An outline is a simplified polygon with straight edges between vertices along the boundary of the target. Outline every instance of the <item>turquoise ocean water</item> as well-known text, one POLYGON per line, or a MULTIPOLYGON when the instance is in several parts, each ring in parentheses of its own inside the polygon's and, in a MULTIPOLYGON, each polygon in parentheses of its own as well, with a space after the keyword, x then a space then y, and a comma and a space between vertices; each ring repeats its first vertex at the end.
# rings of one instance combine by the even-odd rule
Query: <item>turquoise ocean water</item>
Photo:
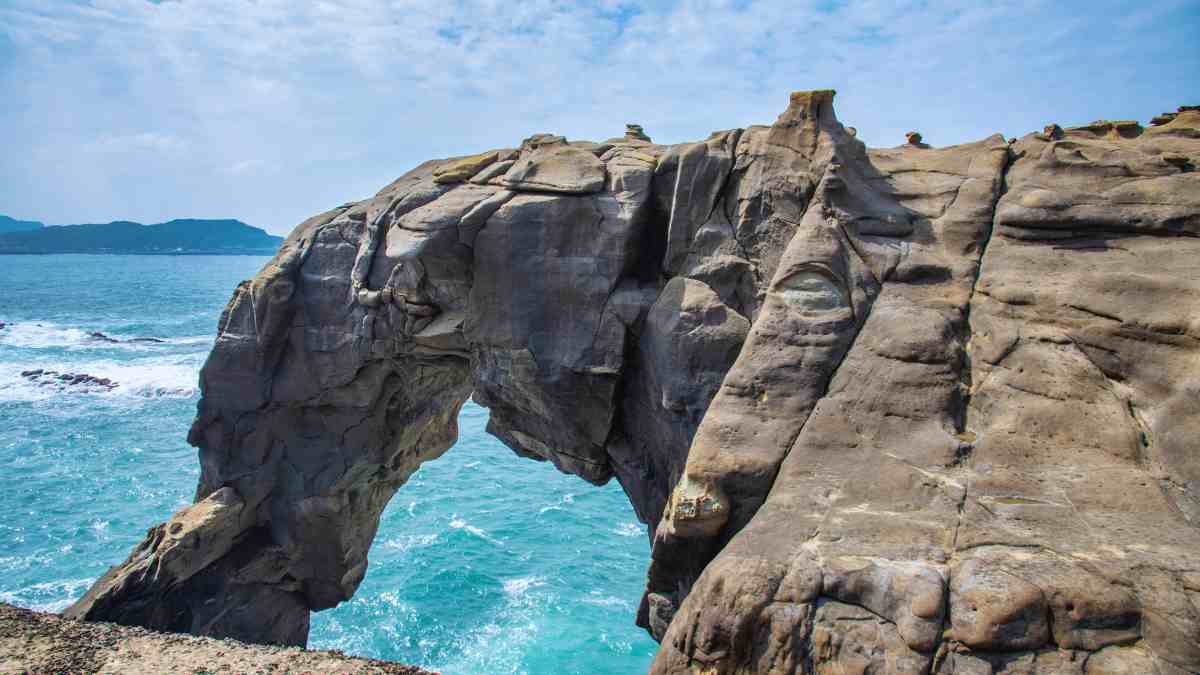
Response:
MULTIPOLYGON (((67 606, 112 564, 121 562, 147 529, 190 501, 198 473, 196 453, 184 440, 196 405, 198 371, 211 345, 219 313, 238 282, 253 275, 266 258, 231 256, 0 256, 0 348, 0 601, 54 612, 67 606), (120 384, 115 390, 42 387, 19 373, 38 368, 110 378, 120 384), (155 336, 166 342, 106 342, 88 336, 96 330, 118 340, 155 336)), ((460 441, 446 455, 420 469, 388 506, 371 552, 368 575, 353 600, 314 616, 309 646, 412 663, 447 673, 644 673, 655 643, 632 623, 648 557, 647 535, 616 483, 598 489, 542 463, 521 459, 484 432, 487 411, 469 402, 462 413, 460 441)))

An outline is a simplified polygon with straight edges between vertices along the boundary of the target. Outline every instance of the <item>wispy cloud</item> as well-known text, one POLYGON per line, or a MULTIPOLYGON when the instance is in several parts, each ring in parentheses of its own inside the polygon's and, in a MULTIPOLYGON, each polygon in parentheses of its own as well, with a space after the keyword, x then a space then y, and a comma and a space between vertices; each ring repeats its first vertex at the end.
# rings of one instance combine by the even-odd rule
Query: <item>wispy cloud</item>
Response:
POLYGON ((158 154, 176 154, 187 151, 191 145, 187 140, 170 134, 151 132, 141 132, 122 135, 115 135, 107 134, 85 145, 85 149, 94 152, 108 154, 123 154, 133 152, 150 152, 158 154))
POLYGON ((452 0, 435 4, 413 0, 238 0, 45 2, 8 0, 0 8, 0 118, 0 212, 58 221, 126 217, 149 221, 177 216, 227 212, 279 231, 320 209, 372 191, 424 158, 512 145, 536 130, 597 139, 619 134, 625 122, 641 122, 658 141, 701 139, 714 129, 772 121, 794 88, 837 87, 839 115, 873 145, 896 145, 912 127, 936 144, 960 142, 999 131, 1014 136, 1051 122, 1080 123, 1099 116, 1145 119, 1200 93, 1200 9, 1193 0, 1165 0, 1157 3, 930 0, 905 4, 875 0, 665 0, 661 2, 452 0), (107 147, 138 150, 109 154, 106 167, 72 159, 79 149, 107 147))
POLYGON ((226 173, 235 176, 246 176, 273 171, 277 167, 263 160, 251 159, 236 162, 224 169, 226 173))

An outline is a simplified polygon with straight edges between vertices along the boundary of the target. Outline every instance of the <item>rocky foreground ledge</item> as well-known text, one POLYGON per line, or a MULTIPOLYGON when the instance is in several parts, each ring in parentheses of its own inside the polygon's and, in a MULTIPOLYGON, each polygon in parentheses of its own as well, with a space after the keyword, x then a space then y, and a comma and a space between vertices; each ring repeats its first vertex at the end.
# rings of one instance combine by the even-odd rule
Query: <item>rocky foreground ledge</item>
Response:
POLYGON ((190 675, 205 673, 292 673, 378 675, 434 675, 420 668, 377 660, 349 657, 332 651, 309 651, 293 647, 250 645, 230 639, 218 639, 163 633, 108 623, 71 621, 54 614, 36 612, 0 603, 0 673, 44 674, 83 673, 93 674, 178 673, 190 675))
POLYGON ((69 616, 252 641, 304 645, 311 614, 350 599, 362 580, 381 511, 414 470, 454 445, 458 409, 469 396, 490 410, 489 430, 521 456, 546 460, 597 485, 616 477, 653 535, 652 558, 637 621, 661 642, 653 673, 1196 673, 1200 662, 1200 108, 1182 108, 1150 122, 1103 121, 937 148, 915 132, 895 148, 869 148, 835 116, 832 91, 795 92, 775 124, 720 131, 697 143, 658 145, 636 124, 622 137, 592 143, 539 133, 515 147, 423 163, 368 199, 322 213, 297 226, 270 264, 234 291, 202 375, 202 397, 189 439, 201 452, 197 502, 164 522, 66 612, 69 616))

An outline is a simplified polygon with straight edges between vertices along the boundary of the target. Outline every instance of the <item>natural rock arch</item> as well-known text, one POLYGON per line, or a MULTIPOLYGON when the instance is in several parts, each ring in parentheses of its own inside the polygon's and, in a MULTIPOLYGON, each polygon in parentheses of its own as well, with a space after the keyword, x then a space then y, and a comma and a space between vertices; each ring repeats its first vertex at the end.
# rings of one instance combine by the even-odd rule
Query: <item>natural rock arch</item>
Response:
POLYGON ((518 452, 599 484, 616 476, 655 538, 639 623, 663 642, 654 671, 809 672, 826 666, 883 672, 1183 672, 1200 669, 1200 458, 1197 453, 1200 317, 1200 112, 1185 109, 1150 128, 1114 122, 938 149, 922 144, 869 150, 835 119, 831 91, 798 92, 774 125, 719 132, 701 143, 656 146, 638 128, 600 145, 538 134, 514 149, 422 164, 374 196, 302 222, 259 276, 240 285, 221 319, 218 340, 202 374, 203 395, 189 440, 200 449, 202 472, 196 503, 149 532, 145 541, 66 612, 72 616, 259 641, 304 643, 310 613, 349 599, 362 579, 381 510, 414 469, 451 447, 458 410, 469 394, 492 411, 488 430, 518 452))

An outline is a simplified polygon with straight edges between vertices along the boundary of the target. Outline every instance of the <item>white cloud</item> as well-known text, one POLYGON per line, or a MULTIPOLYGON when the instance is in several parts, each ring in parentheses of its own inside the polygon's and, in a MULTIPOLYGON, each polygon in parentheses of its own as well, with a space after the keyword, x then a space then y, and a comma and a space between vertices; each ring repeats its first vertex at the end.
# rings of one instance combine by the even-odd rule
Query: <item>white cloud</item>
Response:
POLYGON ((236 162, 223 170, 227 173, 236 176, 245 176, 269 172, 275 170, 275 166, 265 161, 256 159, 249 159, 236 162))
POLYGON ((0 163, 0 209, 59 221, 124 217, 152 221, 187 214, 230 213, 279 231, 321 208, 370 193, 422 159, 517 144, 527 134, 544 130, 597 139, 619 134, 625 122, 641 122, 658 141, 701 139, 714 129, 773 121, 793 89, 835 87, 840 117, 871 144, 896 145, 911 127, 937 145, 1002 133, 1017 135, 1051 122, 1078 123, 1101 117, 1145 119, 1200 92, 1200 55, 1192 44, 1200 26, 1195 2, 1171 0, 1133 7, 1123 2, 929 0, 925 2, 758 0, 673 0, 654 3, 466 0, 433 3, 414 0, 200 0, 154 3, 138 0, 96 0, 49 5, 39 0, 7 0, 0 15, 0 144, 11 149, 0 163), (69 161, 78 147, 110 150, 103 176, 89 163, 69 161), (152 152, 172 158, 169 164, 145 161, 152 152))
POLYGON ((141 132, 132 134, 118 135, 105 135, 86 145, 86 149, 94 152, 105 153, 115 153, 148 152, 160 154, 175 154, 187 151, 191 144, 185 139, 169 134, 153 132, 141 132))

